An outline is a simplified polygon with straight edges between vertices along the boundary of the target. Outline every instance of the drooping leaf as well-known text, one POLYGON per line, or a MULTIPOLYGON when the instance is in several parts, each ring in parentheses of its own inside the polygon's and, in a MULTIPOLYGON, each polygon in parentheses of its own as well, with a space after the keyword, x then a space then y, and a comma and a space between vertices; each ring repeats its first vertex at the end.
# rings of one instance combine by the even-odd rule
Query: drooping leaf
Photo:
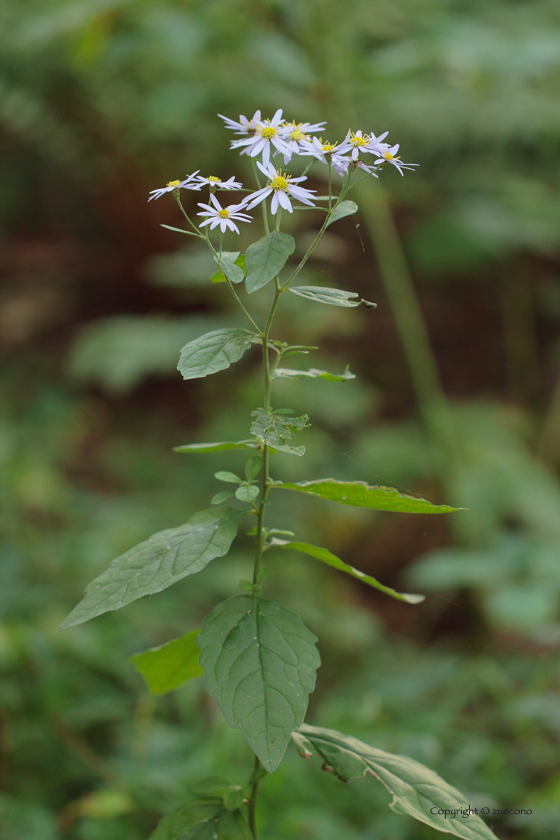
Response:
MULTIPOLYGON (((244 274, 245 264, 245 255, 240 255, 239 252, 223 252, 222 257, 227 254, 229 261, 233 260, 234 265, 240 267, 244 274)), ((221 269, 212 275, 210 279, 213 284, 226 282, 226 276, 221 269)))
POLYGON ((161 646, 133 655, 130 659, 136 669, 144 678, 152 694, 159 695, 169 692, 179 687, 189 680, 203 675, 203 670, 198 662, 200 651, 196 644, 196 639, 200 631, 194 630, 161 646))
POLYGON ((105 612, 117 609, 141 597, 161 591, 187 576, 201 571, 212 559, 226 555, 237 532, 238 522, 244 512, 227 507, 214 507, 195 514, 186 524, 177 528, 161 531, 113 560, 108 569, 95 579, 86 589, 86 595, 62 623, 61 629, 87 621, 105 612))
POLYGON ((328 226, 340 219, 353 214, 357 212, 359 208, 357 204, 349 199, 341 202, 334 210, 328 223, 328 226))
MULTIPOLYGON (((240 256, 238 252, 227 252, 223 251, 220 257, 215 259, 220 268, 220 272, 216 273, 224 275, 224 282, 226 277, 233 283, 237 284, 242 282, 244 278, 244 270, 245 256, 240 256)), ((216 279, 216 274, 210 279, 214 283, 223 281, 216 279)))
POLYGON ((454 512, 461 509, 443 505, 434 505, 425 499, 412 497, 401 493, 395 489, 381 486, 370 486, 363 482, 346 482, 329 478, 295 483, 275 482, 273 486, 282 489, 286 489, 304 493, 324 499, 348 505, 372 509, 408 513, 417 513, 434 514, 454 512))
POLYGON ((393 798, 389 805, 396 813, 408 815, 444 833, 449 833, 467 840, 498 840, 494 834, 477 814, 469 813, 470 807, 467 798, 441 778, 438 774, 416 761, 405 756, 394 755, 372 747, 356 739, 333 730, 314 727, 304 724, 292 735, 301 755, 307 759, 316 754, 323 760, 324 766, 344 781, 371 775, 384 785, 393 798), (450 813, 455 813, 455 818, 450 818, 450 813))
POLYGON ((300 377, 319 378, 330 381, 345 381, 357 378, 357 377, 348 370, 339 375, 334 374, 314 368, 306 371, 281 368, 276 368, 272 378, 291 378, 300 377))
POLYGON ((316 302, 342 307, 355 307, 362 306, 369 309, 376 308, 377 304, 361 299, 357 293, 343 290, 326 287, 312 286, 301 286, 297 287, 291 287, 287 290, 294 294, 316 302))
POLYGON ((304 454, 305 446, 291 446, 292 433, 300 431, 308 425, 309 415, 303 415, 297 418, 284 416, 278 413, 269 414, 260 408, 251 413, 255 417, 250 430, 257 439, 275 449, 300 456, 304 454))
POLYGON ((389 587, 385 586, 374 578, 362 572, 347 564, 324 548, 297 541, 288 541, 275 538, 270 541, 270 546, 302 552, 322 561, 323 562, 360 580, 364 583, 398 600, 413 604, 419 603, 425 600, 425 596, 416 594, 400 593, 389 587))
POLYGON ((289 234, 273 231, 248 247, 246 257, 246 288, 248 293, 252 293, 263 287, 277 276, 284 266, 290 255, 295 251, 295 240, 289 234))
POLYGON ((177 367, 184 379, 201 378, 225 369, 241 358, 250 346, 254 334, 244 329, 238 328, 236 329, 221 329, 210 332, 186 344, 182 349, 177 367))
POLYGON ((242 449, 254 449, 258 447, 253 440, 246 440, 233 442, 227 441, 208 443, 196 443, 178 446, 173 448, 173 452, 186 453, 195 453, 193 452, 204 453, 242 449))
POLYGON ((200 797, 184 804, 167 816, 162 819, 156 829, 150 836, 149 840, 217 840, 249 840, 251 834, 246 820, 241 810, 230 811, 225 805, 221 798, 213 797, 200 797))
POLYGON ((300 725, 306 712, 309 692, 313 691, 320 658, 315 646, 316 638, 303 624, 296 614, 270 601, 243 594, 232 597, 218 605, 207 618, 197 642, 202 651, 200 662, 204 669, 207 690, 217 701, 229 725, 239 729, 268 772, 276 770, 284 753, 292 731, 300 725))

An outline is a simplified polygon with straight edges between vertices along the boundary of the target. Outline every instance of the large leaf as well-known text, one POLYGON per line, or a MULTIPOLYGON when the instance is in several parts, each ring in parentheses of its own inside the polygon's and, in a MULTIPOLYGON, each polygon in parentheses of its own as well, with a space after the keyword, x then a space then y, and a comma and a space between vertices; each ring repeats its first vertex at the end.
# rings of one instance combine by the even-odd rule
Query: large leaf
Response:
POLYGON ((362 306, 369 309, 376 308, 377 304, 361 299, 357 293, 333 288, 316 286, 300 286, 287 289, 292 293, 313 301, 341 307, 355 307, 362 306))
POLYGON ((161 646, 133 655, 130 659, 136 669, 144 678, 152 694, 159 695, 169 692, 179 687, 189 680, 203 675, 203 670, 198 662, 200 651, 196 644, 196 639, 200 631, 194 630, 161 646))
POLYGON ((338 375, 317 369, 301 370, 297 370, 282 368, 276 368, 272 378, 294 378, 298 377, 319 378, 331 381, 344 381, 354 379, 357 377, 348 370, 345 370, 343 374, 338 375))
POLYGON ((358 205, 354 202, 350 200, 345 200, 336 206, 332 213, 327 226, 342 218, 353 214, 358 211, 358 205))
POLYGON ((289 234, 273 231, 254 243, 247 249, 245 266, 246 272, 246 288, 248 293, 252 293, 263 287, 277 276, 284 266, 290 255, 295 251, 295 240, 289 234))
POLYGON ((398 600, 413 604, 422 602, 426 596, 415 594, 399 593, 393 589, 382 584, 374 578, 358 570, 344 562, 325 548, 319 547, 302 542, 281 540, 277 538, 273 538, 270 543, 270 547, 274 547, 293 550, 301 552, 320 560, 325 563, 358 579, 364 583, 398 600))
POLYGON ((309 415, 303 415, 296 418, 283 416, 278 414, 269 414, 260 408, 251 413, 255 418, 250 429, 251 433, 263 443, 277 450, 301 456, 305 453, 305 446, 291 446, 292 433, 300 431, 308 425, 309 415))
POLYGON ((348 505, 372 509, 398 512, 435 514, 453 512, 460 509, 442 505, 433 505, 427 500, 402 494, 397 489, 380 486, 370 486, 363 482, 344 482, 329 478, 320 480, 307 481, 295 483, 275 482, 273 486, 278 488, 291 490, 348 505))
POLYGON ((78 604, 61 625, 61 629, 87 621, 105 612, 117 609, 141 597, 161 591, 187 576, 199 572, 213 559, 225 555, 237 533, 238 521, 245 512, 226 507, 214 507, 195 514, 186 524, 178 528, 161 531, 113 560, 108 569, 99 576, 87 587, 84 599, 78 604))
POLYGON ((186 344, 182 349, 177 367, 184 379, 201 378, 227 368, 233 363, 239 360, 250 346, 254 334, 244 329, 239 328, 235 329, 221 329, 210 332, 186 344))
MULTIPOLYGON (((221 273, 227 277, 231 282, 236 284, 242 282, 244 278, 244 269, 243 271, 245 256, 240 256, 239 252, 225 252, 224 250, 219 258, 215 258, 220 267, 221 273)), ((219 272, 211 277, 211 281, 214 283, 222 281, 218 276, 219 272)))
POLYGON ((251 834, 243 813, 239 810, 230 811, 225 805, 221 798, 213 797, 200 797, 181 806, 161 820, 155 831, 151 834, 149 840, 217 840, 249 840, 251 834))
POLYGON ((257 447, 256 443, 250 439, 245 441, 227 441, 208 443, 196 443, 178 446, 173 448, 173 451, 181 453, 207 453, 221 451, 244 449, 253 450, 257 447))
POLYGON ((320 658, 315 646, 316 638, 303 624, 296 614, 272 602, 248 594, 235 596, 218 605, 207 618, 197 642, 202 651, 200 662, 204 669, 207 689, 217 701, 229 725, 239 729, 268 772, 274 771, 280 762, 293 731, 304 720, 309 694, 313 690, 320 658))
POLYGON ((354 738, 332 730, 303 725, 292 735, 304 759, 316 754, 323 760, 325 769, 332 770, 342 781, 372 775, 385 786, 393 798, 389 805, 396 813, 408 815, 440 831, 469 840, 496 840, 495 835, 477 814, 471 813, 468 799, 434 772, 413 759, 376 749, 354 738))

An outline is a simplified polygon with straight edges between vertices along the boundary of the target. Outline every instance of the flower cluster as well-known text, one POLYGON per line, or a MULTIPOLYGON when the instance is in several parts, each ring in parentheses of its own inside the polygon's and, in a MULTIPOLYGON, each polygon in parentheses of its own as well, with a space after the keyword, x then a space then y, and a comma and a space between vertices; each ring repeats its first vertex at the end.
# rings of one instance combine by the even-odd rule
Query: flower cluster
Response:
POLYGON ((342 142, 331 143, 316 136, 327 123, 287 122, 280 108, 271 119, 261 119, 261 111, 256 111, 250 120, 240 114, 239 122, 221 115, 226 127, 241 137, 231 141, 230 149, 239 149, 241 154, 255 159, 258 167, 266 179, 266 185, 249 194, 239 203, 223 208, 214 195, 216 190, 235 191, 243 189, 243 185, 232 177, 225 181, 213 175, 204 177, 195 172, 183 181, 170 181, 166 187, 151 191, 149 201, 172 191, 178 199, 180 189, 200 190, 204 185, 209 187, 211 204, 198 204, 204 210, 197 215, 207 217, 199 226, 210 225, 210 231, 219 225, 222 234, 227 229, 240 233, 233 220, 249 222, 252 218, 243 211, 250 210, 271 196, 270 210, 274 216, 280 208, 293 213, 291 199, 314 208, 315 191, 299 186, 306 176, 293 177, 275 166, 271 159, 281 156, 285 166, 296 156, 315 158, 345 179, 343 191, 345 195, 350 185, 350 175, 358 168, 369 176, 378 177, 378 172, 388 164, 394 166, 402 176, 405 170, 413 170, 417 164, 404 163, 397 154, 400 146, 384 142, 388 132, 379 135, 348 131, 342 142))

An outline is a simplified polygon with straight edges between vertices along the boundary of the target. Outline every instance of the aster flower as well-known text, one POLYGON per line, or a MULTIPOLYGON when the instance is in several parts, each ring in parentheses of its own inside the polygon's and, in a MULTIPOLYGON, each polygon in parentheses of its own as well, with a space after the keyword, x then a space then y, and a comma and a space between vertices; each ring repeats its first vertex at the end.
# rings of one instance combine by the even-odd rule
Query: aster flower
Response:
POLYGON ((257 110, 249 121, 245 116, 240 115, 238 123, 222 115, 217 115, 225 121, 225 127, 235 132, 233 133, 244 135, 250 135, 254 134, 261 117, 261 111, 257 110))
POLYGON ((320 130, 327 124, 325 122, 314 124, 307 122, 297 124, 294 122, 283 124, 280 130, 281 135, 289 151, 284 154, 284 163, 286 164, 290 161, 293 154, 302 154, 301 149, 313 139, 309 135, 320 130))
POLYGON ((412 170, 419 164, 404 164, 396 154, 399 149, 399 144, 391 147, 387 144, 381 144, 380 153, 380 157, 375 162, 376 165, 389 163, 396 167, 402 176, 404 174, 403 169, 412 170))
POLYGON ((322 138, 312 137, 309 141, 302 145, 303 147, 300 153, 303 156, 312 156, 324 163, 328 163, 333 161, 335 157, 339 157, 353 148, 349 142, 350 136, 350 130, 343 141, 338 144, 332 144, 327 141, 323 142, 322 138))
POLYGON ((208 217, 199 226, 200 228, 210 223, 210 231, 219 225, 220 229, 222 233, 229 229, 239 234, 240 232, 234 221, 239 221, 248 222, 252 221, 252 217, 241 211, 245 209, 245 204, 236 204, 223 208, 214 194, 210 194, 210 200, 213 206, 201 203, 197 203, 199 207, 203 208, 203 211, 196 215, 208 217))
POLYGON ((370 135, 364 134, 359 130, 355 133, 350 132, 349 141, 352 148, 352 159, 356 160, 361 152, 366 153, 374 154, 378 156, 382 152, 382 148, 386 145, 381 142, 389 132, 385 132, 377 137, 373 134, 370 135))
POLYGON ((230 190, 238 190, 242 188, 242 183, 234 181, 234 176, 230 177, 227 181, 223 181, 219 178, 215 176, 210 176, 206 177, 198 176, 196 180, 202 185, 208 185, 211 189, 230 190))
POLYGON ((270 163, 271 146, 283 154, 288 153, 288 148, 281 136, 280 126, 285 122, 282 118, 282 109, 279 109, 271 120, 259 121, 255 133, 247 138, 231 142, 231 149, 245 147, 240 154, 246 154, 254 158, 262 152, 262 159, 265 166, 270 163))
POLYGON ((306 180, 305 176, 293 178, 277 169, 271 164, 264 166, 259 162, 256 163, 269 182, 267 186, 247 196, 243 204, 247 209, 251 209, 271 195, 271 213, 275 214, 279 206, 291 213, 293 212, 290 200, 290 196, 305 204, 313 206, 314 191, 298 186, 300 182, 306 180))
POLYGON ((157 199, 166 193, 185 188, 185 189, 200 190, 201 185, 196 182, 195 177, 199 171, 198 169, 197 171, 182 181, 175 180, 167 183, 166 187, 150 191, 150 198, 147 200, 157 199))

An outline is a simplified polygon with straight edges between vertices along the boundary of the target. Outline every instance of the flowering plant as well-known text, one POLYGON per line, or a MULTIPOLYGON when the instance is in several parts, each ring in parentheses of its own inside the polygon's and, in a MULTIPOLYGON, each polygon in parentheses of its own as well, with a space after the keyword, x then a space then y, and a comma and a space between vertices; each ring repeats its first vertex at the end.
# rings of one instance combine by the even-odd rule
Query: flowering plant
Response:
POLYGON ((395 489, 327 478, 295 482, 275 481, 270 474, 271 459, 277 451, 303 457, 305 450, 296 438, 309 424, 308 414, 296 417, 290 408, 273 407, 272 386, 276 378, 312 377, 340 383, 355 377, 348 370, 338 375, 314 368, 293 370, 280 365, 287 356, 307 353, 311 348, 287 343, 272 335, 274 317, 284 295, 291 292, 309 305, 376 308, 353 291, 292 284, 329 225, 359 210, 346 196, 358 182, 378 175, 389 164, 401 173, 414 167, 396 156, 399 147, 384 143, 385 136, 350 131, 340 142, 329 144, 316 136, 325 123, 286 123, 279 109, 269 121, 257 111, 250 120, 241 115, 238 122, 222 116, 228 129, 241 136, 230 147, 253 159, 257 190, 245 190, 239 180, 192 174, 151 192, 150 200, 172 193, 190 229, 170 228, 202 240, 211 252, 219 270, 212 280, 225 283, 249 323, 246 328, 217 329, 189 342, 181 349, 178 369, 186 381, 225 371, 256 344, 262 352, 263 390, 262 405, 254 409, 247 439, 182 445, 175 450, 187 454, 246 450, 244 476, 223 469, 214 476, 230 488, 215 494, 208 507, 179 527, 161 531, 112 561, 108 569, 89 585, 85 596, 61 625, 72 626, 156 592, 204 569, 211 560, 227 554, 241 524, 254 519, 248 534, 255 537, 253 578, 239 582, 242 591, 214 607, 201 628, 159 647, 135 655, 132 660, 154 694, 173 690, 192 678, 203 675, 209 694, 215 698, 231 728, 239 729, 255 755, 254 771, 244 786, 216 776, 201 781, 193 788, 193 798, 162 820, 152 836, 153 840, 204 838, 257 839, 256 809, 260 781, 276 770, 291 739, 304 758, 319 755, 325 768, 342 780, 371 775, 385 786, 392 797, 391 807, 439 830, 470 840, 489 840, 495 836, 458 791, 416 760, 387 753, 343 734, 304 723, 309 694, 313 691, 320 662, 315 636, 295 613, 261 595, 267 572, 262 562, 270 550, 302 552, 401 601, 417 605, 424 596, 397 592, 351 566, 325 548, 295 539, 294 533, 269 526, 270 495, 284 490, 341 504, 386 511, 431 514, 451 512, 454 508, 401 494, 395 489), (294 213, 293 202, 325 214, 319 231, 299 262, 290 261, 295 251, 295 238, 281 230, 282 212, 294 213), (224 235, 240 234, 236 222, 251 224, 255 208, 261 207, 264 232, 242 255, 223 249, 224 235), (250 296, 270 284, 273 291, 269 313, 263 325, 250 310, 250 296), (209 202, 199 202, 198 225, 182 206, 181 190, 199 191, 209 188, 209 202), (315 160, 326 166, 327 195, 301 185, 315 160), (299 158, 312 160, 301 175, 292 175, 276 166, 276 157, 285 166, 299 158), (226 206, 217 199, 217 191, 240 192, 242 199, 226 206), (461 813, 463 820, 446 818, 461 813), (333 176, 341 182, 333 190, 333 176))

